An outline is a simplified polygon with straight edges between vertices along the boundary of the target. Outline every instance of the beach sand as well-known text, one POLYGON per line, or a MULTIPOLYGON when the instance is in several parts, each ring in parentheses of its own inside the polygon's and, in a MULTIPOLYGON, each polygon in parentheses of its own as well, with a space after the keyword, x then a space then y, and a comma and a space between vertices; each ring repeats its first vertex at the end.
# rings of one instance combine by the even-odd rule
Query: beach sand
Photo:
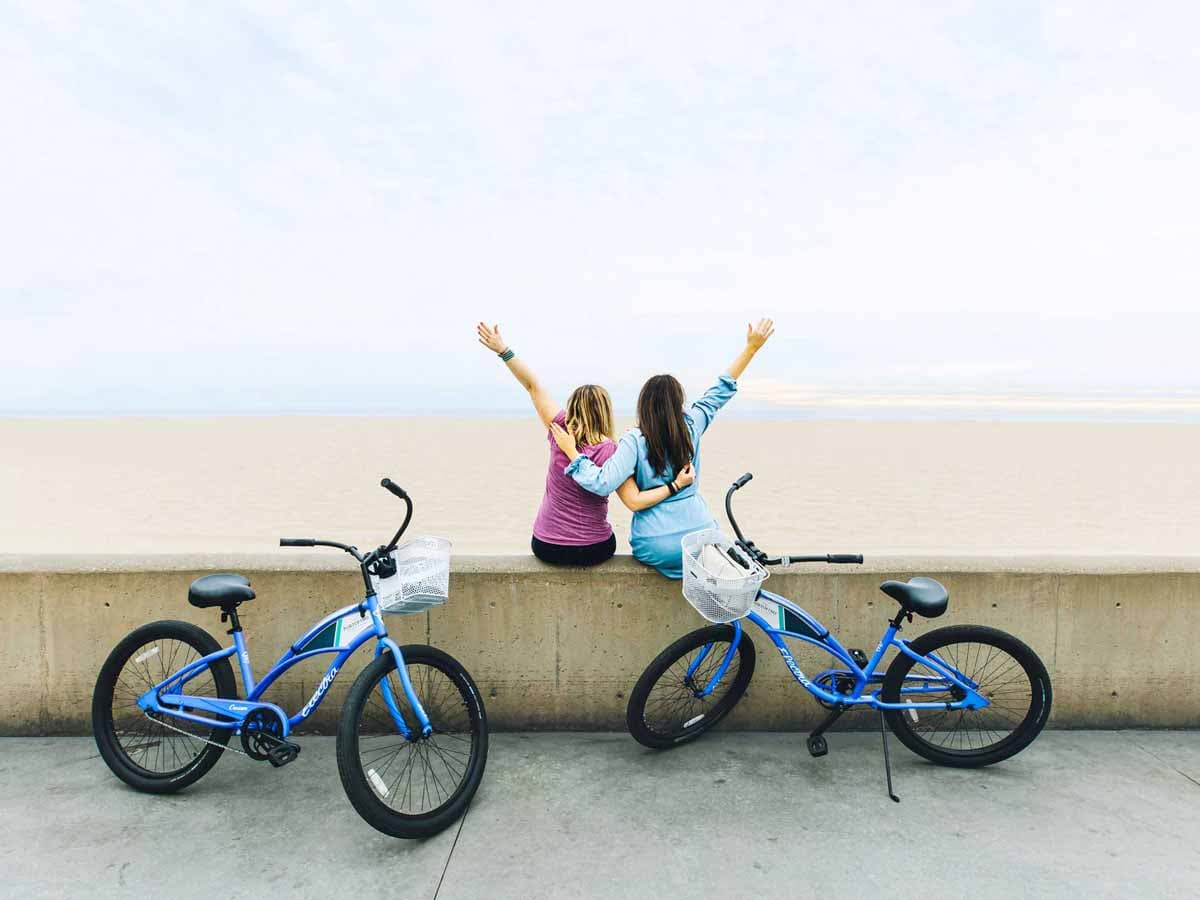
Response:
MULTIPOLYGON (((528 553, 530 527, 541 496, 548 457, 544 433, 532 417, 281 417, 0 419, 0 553, 322 552, 278 549, 279 536, 322 537, 370 547, 386 540, 399 523, 403 505, 377 485, 385 474, 410 491, 417 506, 411 533, 449 536, 457 553, 528 553)), ((737 495, 735 510, 746 534, 770 552, 1186 554, 1200 553, 1200 425, 978 422, 829 422, 725 418, 718 420, 702 442, 701 488, 723 526, 722 498, 730 480, 749 470, 756 479, 737 495)), ((614 497, 609 506, 621 553, 626 551, 630 514, 614 497)))

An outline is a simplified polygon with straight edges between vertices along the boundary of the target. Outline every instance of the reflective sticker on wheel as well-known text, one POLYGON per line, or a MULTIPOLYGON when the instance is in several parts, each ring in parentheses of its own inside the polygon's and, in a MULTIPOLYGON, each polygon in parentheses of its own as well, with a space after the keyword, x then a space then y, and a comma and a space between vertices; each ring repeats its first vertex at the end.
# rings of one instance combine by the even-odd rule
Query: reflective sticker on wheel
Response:
POLYGON ((376 770, 372 768, 368 770, 368 776, 375 788, 386 798, 389 794, 388 787, 376 770))
POLYGON ((140 664, 159 653, 159 647, 155 645, 135 658, 133 662, 140 664))
POLYGON ((907 712, 913 723, 917 723, 919 719, 918 714, 916 709, 911 706, 911 701, 906 700, 906 702, 909 706, 907 712))
POLYGON ((700 721, 705 718, 706 713, 702 713, 690 719, 683 724, 683 728, 685 729, 689 728, 700 721))

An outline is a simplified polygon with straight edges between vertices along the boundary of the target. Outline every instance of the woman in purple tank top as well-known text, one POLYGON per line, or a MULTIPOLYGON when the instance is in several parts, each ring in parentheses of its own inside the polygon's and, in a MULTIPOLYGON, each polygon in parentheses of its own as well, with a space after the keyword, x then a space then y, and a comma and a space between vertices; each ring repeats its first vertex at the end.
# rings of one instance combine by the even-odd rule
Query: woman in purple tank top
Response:
MULTIPOLYGON (((582 385, 572 392, 564 409, 555 402, 523 361, 517 358, 501 337, 498 325, 490 326, 482 322, 476 326, 480 343, 499 356, 520 384, 528 391, 535 410, 546 431, 549 454, 544 495, 533 525, 532 552, 547 563, 574 565, 594 565, 609 559, 615 552, 616 540, 607 518, 607 498, 585 490, 563 471, 570 461, 556 443, 550 429, 553 422, 575 436, 579 452, 601 467, 614 453, 612 403, 607 391, 598 385, 582 385)), ((642 492, 631 475, 616 490, 617 496, 632 511, 647 509, 673 494, 666 484, 642 492)), ((692 483, 695 474, 689 466, 678 474, 675 483, 676 491, 692 483)))

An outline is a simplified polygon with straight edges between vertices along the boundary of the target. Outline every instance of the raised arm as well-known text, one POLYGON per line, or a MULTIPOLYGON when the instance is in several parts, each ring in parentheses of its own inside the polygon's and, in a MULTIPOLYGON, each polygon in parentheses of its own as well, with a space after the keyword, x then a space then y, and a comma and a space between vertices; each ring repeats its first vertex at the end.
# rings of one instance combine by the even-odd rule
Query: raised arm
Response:
POLYGON ((476 327, 480 343, 499 356, 519 383, 528 391, 534 408, 543 424, 548 427, 561 407, 554 401, 528 366, 512 352, 501 336, 498 324, 489 327, 485 322, 479 322, 476 327))
POLYGON ((557 423, 552 422, 550 426, 551 434, 570 462, 564 469, 565 474, 571 476, 581 487, 600 496, 608 496, 634 472, 637 460, 636 438, 630 432, 622 436, 613 455, 601 466, 596 466, 592 460, 578 451, 574 437, 557 423))
POLYGON ((735 380, 739 378, 755 355, 773 333, 773 320, 768 319, 760 319, 757 325, 748 325, 745 345, 743 349, 730 365, 727 370, 728 374, 735 380))
POLYGON ((737 390, 737 379, 742 374, 752 358, 763 345, 773 332, 773 322, 769 319, 761 319, 757 325, 748 325, 745 347, 728 368, 727 373, 720 376, 717 382, 689 407, 689 411, 701 434, 708 428, 717 413, 733 396, 737 390))
POLYGON ((635 478, 630 476, 617 488, 616 492, 620 500, 629 510, 636 512, 652 507, 693 483, 695 476, 694 467, 689 463, 670 484, 675 488, 674 492, 665 484, 646 490, 639 490, 635 478))

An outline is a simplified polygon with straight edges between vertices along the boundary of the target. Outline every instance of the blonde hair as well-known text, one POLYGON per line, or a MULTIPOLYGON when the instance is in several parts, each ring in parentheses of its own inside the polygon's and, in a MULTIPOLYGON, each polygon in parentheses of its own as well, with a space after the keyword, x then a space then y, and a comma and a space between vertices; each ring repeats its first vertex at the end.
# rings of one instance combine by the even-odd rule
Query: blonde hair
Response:
POLYGON ((565 420, 566 428, 580 445, 596 445, 613 434, 613 415, 611 399, 607 391, 602 386, 587 384, 576 388, 568 399, 565 411, 565 420))

